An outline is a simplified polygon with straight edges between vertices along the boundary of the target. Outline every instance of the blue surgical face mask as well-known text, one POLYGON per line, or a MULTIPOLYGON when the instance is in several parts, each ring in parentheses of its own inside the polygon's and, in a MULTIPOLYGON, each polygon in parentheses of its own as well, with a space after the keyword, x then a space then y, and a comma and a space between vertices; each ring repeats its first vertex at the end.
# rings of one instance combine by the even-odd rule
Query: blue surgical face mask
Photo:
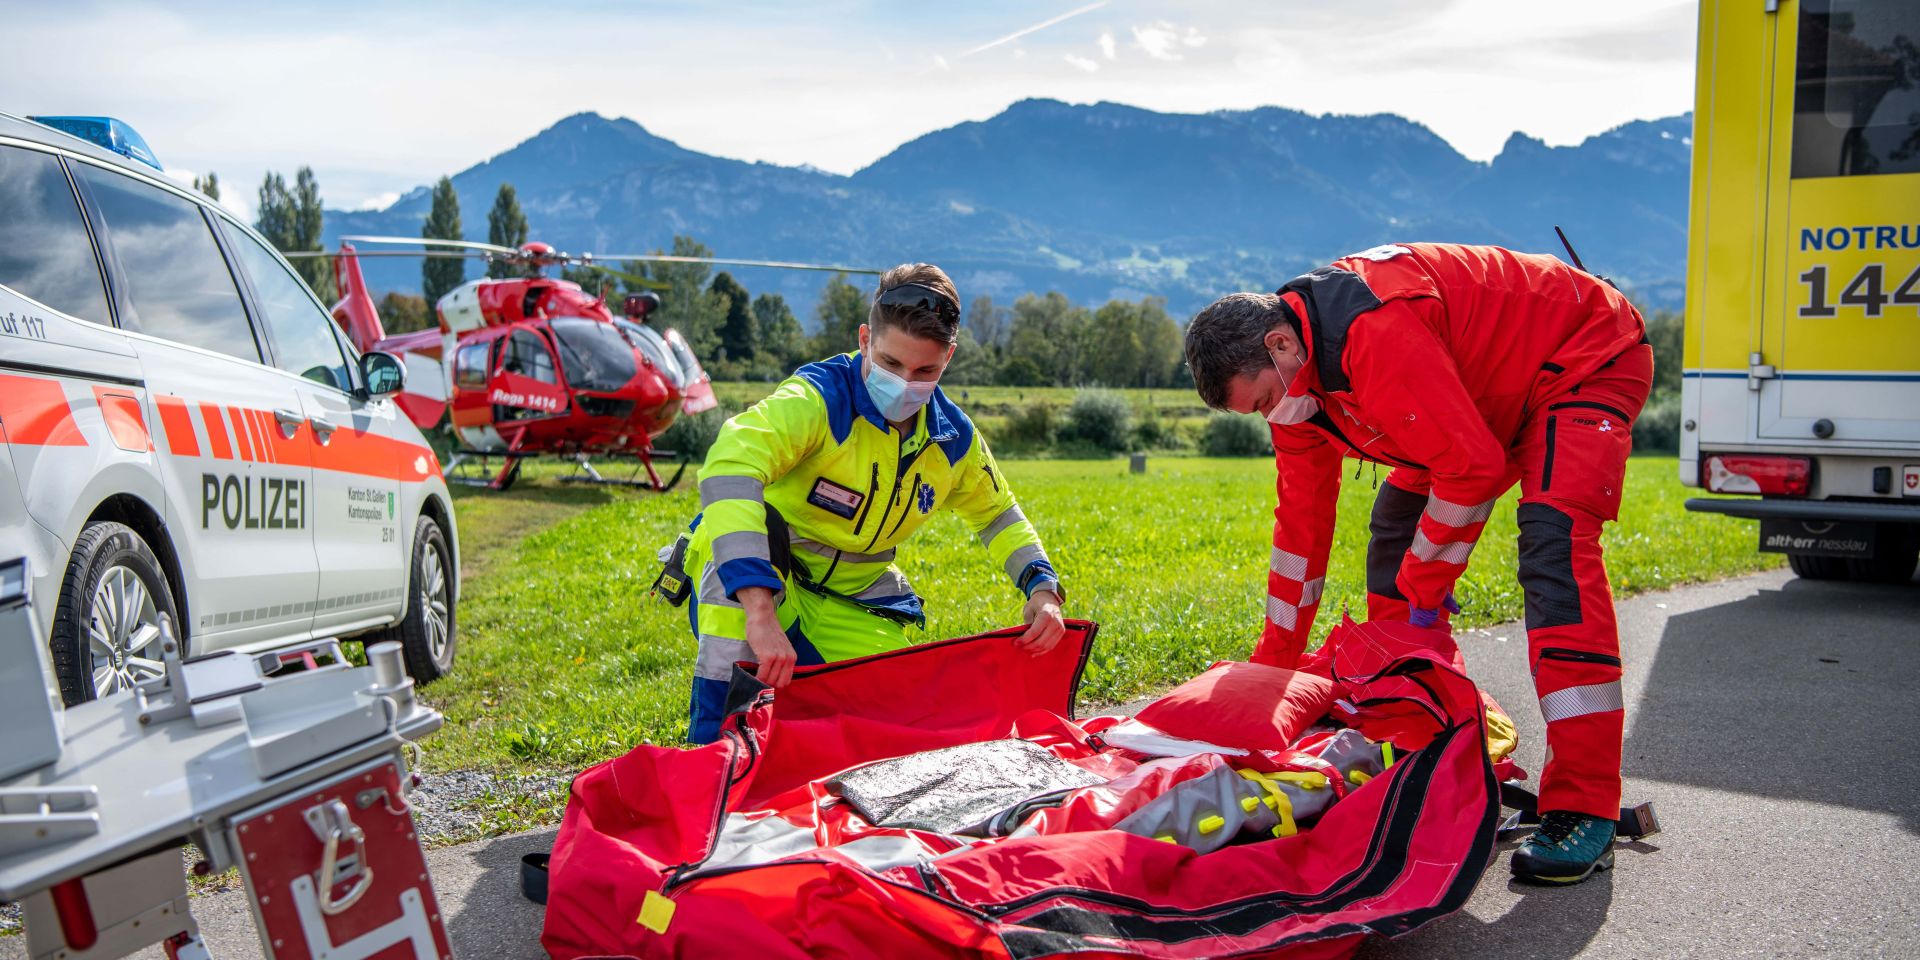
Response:
POLYGON ((909 418, 928 402, 937 386, 937 381, 908 381, 884 369, 869 356, 867 360, 868 371, 864 381, 870 397, 885 419, 889 421, 901 421, 909 418))

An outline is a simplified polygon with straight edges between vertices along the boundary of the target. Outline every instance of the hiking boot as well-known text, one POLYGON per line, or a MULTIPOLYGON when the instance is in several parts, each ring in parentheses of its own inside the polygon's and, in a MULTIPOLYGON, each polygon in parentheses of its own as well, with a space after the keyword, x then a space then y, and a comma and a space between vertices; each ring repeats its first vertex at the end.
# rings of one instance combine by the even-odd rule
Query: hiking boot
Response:
POLYGON ((1541 827, 1515 851, 1511 865, 1513 875, 1523 880, 1550 885, 1567 885, 1580 882, 1596 871, 1611 868, 1614 860, 1612 845, 1615 835, 1615 822, 1597 817, 1566 811, 1550 811, 1543 814, 1541 827))

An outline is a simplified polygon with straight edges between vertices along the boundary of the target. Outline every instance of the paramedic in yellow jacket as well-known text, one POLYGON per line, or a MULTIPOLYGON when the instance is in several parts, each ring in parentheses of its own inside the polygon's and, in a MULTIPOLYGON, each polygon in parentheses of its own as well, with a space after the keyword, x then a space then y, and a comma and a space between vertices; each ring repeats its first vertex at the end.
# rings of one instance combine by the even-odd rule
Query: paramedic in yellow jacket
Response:
POLYGON ((689 739, 700 744, 716 739, 734 662, 756 661, 758 680, 779 687, 789 682, 794 668, 894 650, 908 645, 905 624, 925 625, 921 602, 894 562, 895 549, 940 508, 958 511, 1014 586, 1025 592, 1023 647, 1038 654, 1052 648, 1064 634, 1059 578, 977 429, 936 384, 953 354, 959 318, 958 293, 945 273, 931 264, 894 267, 882 277, 867 322, 859 330, 860 350, 803 366, 768 397, 725 423, 698 476, 701 505, 684 566, 699 578, 690 616, 698 642, 689 739))

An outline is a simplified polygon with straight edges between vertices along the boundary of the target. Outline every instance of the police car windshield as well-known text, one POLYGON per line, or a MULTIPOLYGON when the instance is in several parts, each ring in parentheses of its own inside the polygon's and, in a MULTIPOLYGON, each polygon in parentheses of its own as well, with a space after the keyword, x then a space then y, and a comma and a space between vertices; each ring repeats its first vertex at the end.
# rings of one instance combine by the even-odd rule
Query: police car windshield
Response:
POLYGON ((562 317, 551 320, 551 327, 559 344, 561 364, 569 384, 580 389, 607 391, 619 389, 631 380, 636 372, 633 348, 611 324, 586 318, 562 317))

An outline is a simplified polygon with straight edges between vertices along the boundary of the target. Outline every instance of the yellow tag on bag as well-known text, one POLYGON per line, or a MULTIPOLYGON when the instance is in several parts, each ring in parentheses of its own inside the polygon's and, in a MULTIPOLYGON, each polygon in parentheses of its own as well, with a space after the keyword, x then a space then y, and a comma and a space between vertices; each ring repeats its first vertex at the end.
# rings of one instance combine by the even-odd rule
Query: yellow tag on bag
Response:
POLYGON ((675 901, 654 890, 649 890, 644 897, 642 907, 636 920, 640 925, 657 934, 664 933, 671 921, 677 905, 675 901))

